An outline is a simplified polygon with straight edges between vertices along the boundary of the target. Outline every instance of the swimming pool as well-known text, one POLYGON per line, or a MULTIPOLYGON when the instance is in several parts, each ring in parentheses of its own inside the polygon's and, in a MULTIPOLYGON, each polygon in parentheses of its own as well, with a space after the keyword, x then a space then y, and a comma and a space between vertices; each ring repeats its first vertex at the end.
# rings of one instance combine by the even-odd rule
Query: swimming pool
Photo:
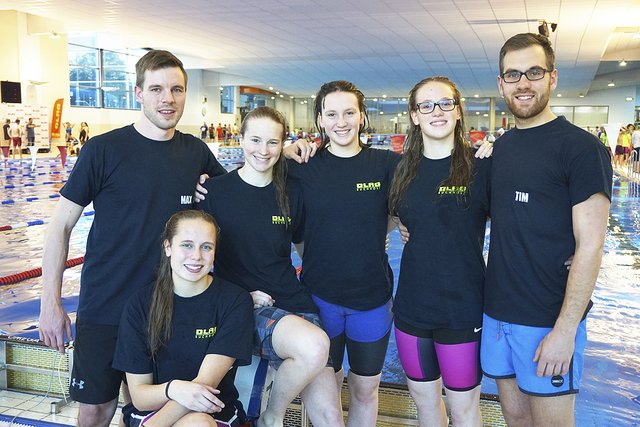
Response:
MULTIPOLYGON (((580 393, 576 400, 577 426, 615 426, 640 425, 640 288, 640 185, 616 177, 609 223, 602 266, 593 298, 594 306, 588 319, 589 341, 585 355, 585 370, 580 393)), ((22 226, 24 222, 41 220, 46 222, 54 207, 57 199, 48 197, 56 194, 76 160, 71 157, 65 169, 54 159, 40 159, 34 174, 29 171, 30 161, 10 162, 10 168, 0 167, 0 228, 6 225, 19 225, 13 229, 0 232, 0 277, 40 267, 45 225, 22 226)), ((0 285, 0 330, 14 335, 37 336, 37 318, 39 309, 40 279, 36 278, 9 285, 0 285)), ((63 296, 66 307, 72 311, 76 305, 81 266, 65 270, 63 296)), ((89 216, 82 216, 72 235, 69 259, 83 256, 85 240, 93 218, 89 216)), ((398 360, 392 335, 382 381, 404 384, 404 375, 398 360)), ((397 278, 402 248, 399 236, 393 232, 389 252, 389 260, 397 278)), ((239 149, 221 149, 222 164, 229 169, 235 168, 241 161, 239 149)), ((486 393, 496 393, 495 383, 485 378, 482 389, 486 393)), ((88 206, 84 212, 92 212, 92 207, 88 206)))

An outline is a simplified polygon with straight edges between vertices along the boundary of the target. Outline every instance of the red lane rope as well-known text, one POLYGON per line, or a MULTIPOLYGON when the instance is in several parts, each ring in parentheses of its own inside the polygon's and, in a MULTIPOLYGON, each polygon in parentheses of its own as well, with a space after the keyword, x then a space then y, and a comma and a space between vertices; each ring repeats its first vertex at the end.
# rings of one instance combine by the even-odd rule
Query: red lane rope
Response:
MULTIPOLYGON (((42 275, 42 267, 37 268, 33 269, 22 272, 2 277, 0 277, 0 285, 6 285, 16 283, 33 278, 38 277, 42 275)), ((65 268, 70 268, 82 264, 84 261, 84 256, 67 260, 65 264, 65 268)))

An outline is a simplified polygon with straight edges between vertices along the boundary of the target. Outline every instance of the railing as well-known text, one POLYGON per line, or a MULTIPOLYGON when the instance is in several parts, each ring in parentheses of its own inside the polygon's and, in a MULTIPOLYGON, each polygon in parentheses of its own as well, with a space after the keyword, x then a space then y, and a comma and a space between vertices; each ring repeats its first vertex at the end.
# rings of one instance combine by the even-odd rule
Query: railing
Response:
POLYGON ((630 179, 640 179, 640 160, 638 157, 638 151, 632 149, 628 160, 627 167, 627 174, 630 179))

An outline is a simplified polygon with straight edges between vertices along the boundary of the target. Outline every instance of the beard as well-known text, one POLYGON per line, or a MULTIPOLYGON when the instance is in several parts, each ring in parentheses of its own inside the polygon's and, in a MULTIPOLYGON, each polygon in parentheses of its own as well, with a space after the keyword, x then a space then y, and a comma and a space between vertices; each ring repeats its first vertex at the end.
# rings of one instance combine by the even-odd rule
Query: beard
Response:
POLYGON ((534 104, 527 106, 521 106, 514 98, 521 93, 514 93, 504 99, 509 109, 514 116, 519 119, 529 119, 538 115, 545 109, 549 102, 550 96, 550 87, 542 93, 537 93, 534 104))

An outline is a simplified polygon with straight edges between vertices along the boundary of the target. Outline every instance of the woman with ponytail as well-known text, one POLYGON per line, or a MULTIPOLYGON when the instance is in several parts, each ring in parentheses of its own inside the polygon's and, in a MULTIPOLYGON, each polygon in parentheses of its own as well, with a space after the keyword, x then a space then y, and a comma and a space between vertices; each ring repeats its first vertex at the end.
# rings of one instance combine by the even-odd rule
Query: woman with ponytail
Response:
POLYGON ((155 283, 134 294, 125 308, 119 328, 117 345, 113 367, 126 373, 132 403, 123 408, 124 419, 127 426, 137 427, 205 425, 215 427, 238 425, 244 414, 233 383, 236 365, 250 364, 251 359, 252 317, 250 296, 241 288, 209 273, 214 263, 219 228, 212 216, 201 211, 187 210, 174 214, 166 224, 162 239, 161 258, 155 283))

